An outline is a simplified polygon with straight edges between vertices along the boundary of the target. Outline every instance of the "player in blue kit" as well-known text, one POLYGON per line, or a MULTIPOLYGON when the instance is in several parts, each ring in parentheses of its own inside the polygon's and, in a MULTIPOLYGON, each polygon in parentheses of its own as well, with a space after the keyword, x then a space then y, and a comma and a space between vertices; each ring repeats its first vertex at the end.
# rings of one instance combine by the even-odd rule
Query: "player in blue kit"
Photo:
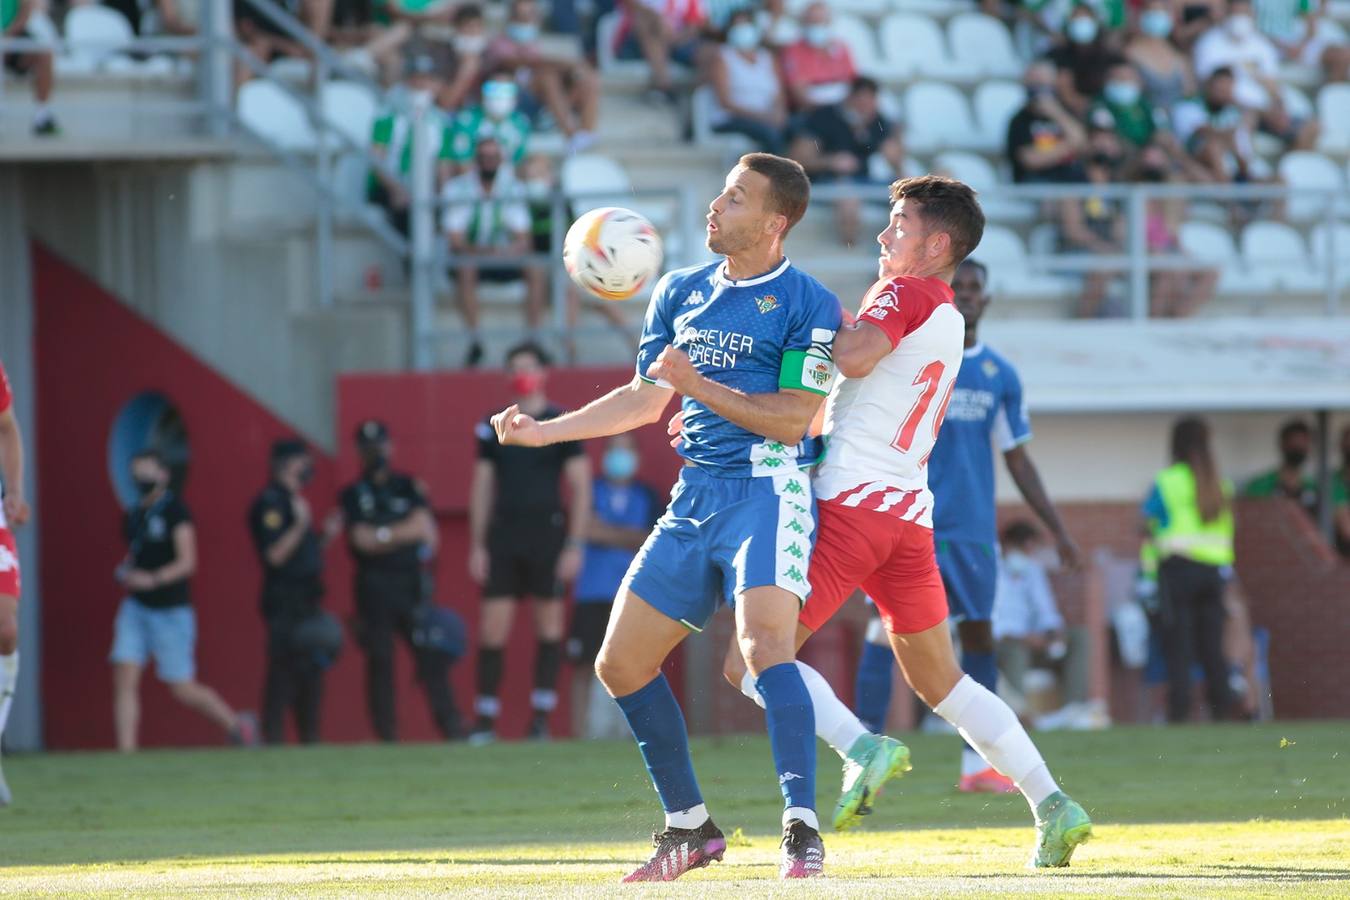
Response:
MULTIPOLYGON (((1079 548, 1065 530, 1025 446, 1032 436, 1020 379, 1010 363, 978 339, 978 323, 990 301, 986 266, 968 259, 959 268, 953 280, 954 303, 965 320, 965 351, 941 433, 929 462, 929 483, 935 499, 933 519, 939 569, 946 589, 951 617, 956 622, 962 649, 961 666, 975 681, 994 692, 998 675, 991 621, 997 580, 996 514, 993 448, 996 444, 1020 493, 1055 538, 1062 562, 1071 569, 1079 565, 1079 548)), ((869 640, 858 669, 858 717, 879 732, 890 698, 892 652, 884 637, 880 646, 869 640)), ((962 753, 960 790, 970 792, 1016 792, 1016 786, 967 745, 962 753)))
POLYGON ((620 706, 636 739, 665 811, 666 829, 654 837, 654 855, 624 881, 667 881, 723 857, 726 841, 709 816, 694 775, 683 715, 660 668, 668 654, 691 632, 701 630, 721 602, 734 606, 740 649, 766 707, 768 732, 784 804, 781 876, 806 877, 822 874, 824 855, 814 804, 815 744, 813 707, 795 660, 797 617, 810 592, 806 576, 815 538, 815 507, 808 470, 822 454, 820 439, 804 437, 835 376, 831 345, 842 320, 839 299, 783 256, 783 241, 809 204, 809 182, 800 164, 766 153, 743 156, 708 209, 707 246, 725 260, 668 273, 656 286, 646 315, 634 380, 574 412, 540 423, 511 407, 492 418, 501 443, 533 446, 616 434, 659 421, 673 392, 682 394, 684 466, 666 511, 640 550, 622 583, 596 665, 597 675, 620 706))

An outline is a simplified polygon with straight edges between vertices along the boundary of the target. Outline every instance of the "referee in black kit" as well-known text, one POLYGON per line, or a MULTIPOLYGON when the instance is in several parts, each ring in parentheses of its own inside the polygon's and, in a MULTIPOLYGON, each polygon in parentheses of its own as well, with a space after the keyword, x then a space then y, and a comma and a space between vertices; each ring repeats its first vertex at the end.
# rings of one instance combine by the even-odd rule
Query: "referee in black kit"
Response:
MULTIPOLYGON (((573 442, 535 448, 500 445, 487 416, 476 427, 478 454, 472 481, 469 516, 471 536, 470 577, 483 586, 477 673, 476 723, 469 742, 482 745, 494 741, 506 644, 518 601, 532 597, 537 640, 530 738, 548 738, 548 718, 557 703, 556 685, 563 655, 565 584, 574 580, 579 570, 591 507, 591 469, 581 444, 573 442), (570 515, 563 514, 561 480, 566 479, 570 492, 570 515)), ((529 341, 509 350, 506 359, 512 394, 521 411, 543 421, 563 413, 545 395, 547 356, 539 346, 529 341)))
POLYGON ((319 737, 324 668, 341 646, 340 624, 321 612, 323 549, 341 527, 341 519, 335 514, 325 522, 323 534, 313 528, 310 506, 301 492, 313 476, 314 464, 306 443, 296 437, 276 441, 271 448, 269 482, 253 503, 249 513, 249 527, 263 567, 261 611, 267 626, 267 662, 262 715, 262 736, 268 744, 278 744, 284 740, 284 716, 288 706, 293 708, 297 733, 301 743, 316 743, 319 737), (329 646, 317 646, 313 636, 329 633, 329 646))
POLYGON ((448 680, 449 659, 433 648, 417 647, 412 636, 422 606, 430 601, 430 576, 426 568, 437 549, 438 535, 421 482, 390 468, 390 442, 387 427, 376 419, 360 423, 354 439, 362 464, 362 476, 342 491, 340 503, 346 522, 348 545, 356 563, 355 590, 360 642, 367 656, 367 693, 372 726, 381 741, 396 741, 395 691, 393 676, 394 635, 400 635, 413 653, 418 679, 426 693, 434 721, 445 738, 459 737, 460 721, 448 680))

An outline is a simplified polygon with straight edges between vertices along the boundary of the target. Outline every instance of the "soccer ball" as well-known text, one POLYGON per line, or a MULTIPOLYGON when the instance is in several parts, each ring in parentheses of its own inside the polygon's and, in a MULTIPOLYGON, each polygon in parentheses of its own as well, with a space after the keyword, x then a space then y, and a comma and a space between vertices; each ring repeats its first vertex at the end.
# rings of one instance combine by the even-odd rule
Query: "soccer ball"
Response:
POLYGON ((637 294, 655 278, 661 267, 663 253, 660 235, 646 218, 628 209, 616 207, 604 207, 585 213, 572 224, 564 240, 563 257, 565 269, 576 284, 598 298, 613 301, 625 300, 637 294))

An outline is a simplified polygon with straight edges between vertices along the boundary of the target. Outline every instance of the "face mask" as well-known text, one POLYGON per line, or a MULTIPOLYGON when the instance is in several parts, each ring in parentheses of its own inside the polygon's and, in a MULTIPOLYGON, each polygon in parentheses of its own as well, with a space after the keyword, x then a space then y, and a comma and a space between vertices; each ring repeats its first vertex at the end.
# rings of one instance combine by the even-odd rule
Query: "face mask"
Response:
POLYGON ((1113 81, 1107 83, 1104 89, 1104 96, 1109 103, 1119 106, 1132 106, 1139 100, 1141 91, 1139 85, 1128 81, 1113 81))
POLYGON ((515 395, 523 397, 533 394, 542 388, 544 381, 544 375, 536 373, 520 373, 510 376, 510 388, 515 395))
POLYGON ((375 474, 383 471, 388 467, 389 459, 387 451, 380 449, 367 451, 364 458, 364 469, 367 474, 375 474))
POLYGON ((629 449, 618 447, 607 450, 603 457, 602 466, 605 477, 612 481, 627 481, 635 475, 638 465, 637 453, 629 449))
POLYGON ((1098 26, 1095 20, 1085 17, 1078 17, 1070 20, 1067 26, 1067 34, 1074 43, 1083 44, 1092 42, 1098 34, 1098 26))
POLYGON ((159 479, 151 479, 135 478, 133 481, 137 491, 142 497, 147 496, 155 491, 160 485, 159 479))
POLYGON ((489 162, 481 161, 477 163, 478 169, 481 175, 488 179, 495 179, 497 173, 500 167, 500 163, 496 160, 489 162))
POLYGON ((742 22, 731 27, 728 32, 727 39, 728 44, 737 50, 750 50, 759 44, 760 36, 758 28, 750 23, 742 22))
POLYGON ((1289 467, 1300 467, 1306 462, 1308 455, 1308 451, 1301 448, 1291 448, 1282 451, 1282 458, 1285 465, 1289 467))
POLYGON ((814 25, 807 25, 803 30, 804 36, 807 43, 816 48, 822 48, 829 44, 832 37, 832 28, 828 25, 816 24, 814 25))
POLYGON ((315 474, 315 469, 313 465, 306 464, 299 472, 297 478, 299 485, 303 487, 311 482, 315 474))
POLYGON ((778 46, 784 46, 795 42, 800 35, 800 28, 792 20, 785 18, 780 18, 773 25, 769 32, 769 43, 778 46))
POLYGON ((551 195, 553 188, 552 182, 547 179, 529 179, 524 182, 525 192, 527 196, 530 200, 541 200, 547 198, 551 195))
POLYGON ((1172 20, 1170 14, 1163 10, 1150 10, 1143 13, 1140 19, 1141 30, 1147 35, 1157 38, 1166 38, 1172 30, 1172 20))
POLYGON ((1004 553, 1003 565, 1008 574, 1015 576, 1022 575, 1030 569, 1032 564, 1031 558, 1021 550, 1009 550, 1004 553))
POLYGON ((1251 16, 1246 14, 1237 14, 1230 17, 1228 21, 1228 30, 1233 37, 1240 39, 1246 38, 1252 34, 1254 30, 1254 22, 1251 16))
POLYGON ((487 37, 483 35, 459 35, 454 38, 453 45, 455 50, 458 54, 472 56, 481 54, 487 47, 487 37))
POLYGON ((524 44, 532 43, 538 36, 539 27, 531 23, 508 23, 505 28, 505 33, 508 38, 515 43, 524 44))
POLYGON ((499 81, 490 81, 483 86, 483 106, 487 115, 495 119, 503 119, 510 115, 516 108, 517 96, 517 88, 514 83, 499 81))

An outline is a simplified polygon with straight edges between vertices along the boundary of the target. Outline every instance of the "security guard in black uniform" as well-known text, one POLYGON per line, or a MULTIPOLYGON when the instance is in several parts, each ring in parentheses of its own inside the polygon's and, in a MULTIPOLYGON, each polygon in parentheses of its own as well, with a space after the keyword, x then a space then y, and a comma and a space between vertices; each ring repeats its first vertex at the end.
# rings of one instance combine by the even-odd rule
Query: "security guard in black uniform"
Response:
POLYGON ((430 602, 430 581, 426 567, 436 552, 437 533, 421 482, 390 469, 390 442, 386 426, 377 420, 367 420, 358 427, 355 438, 363 468, 361 477, 342 491, 340 503, 346 522, 348 545, 356 563, 355 592, 361 644, 367 655, 367 693, 373 728, 382 741, 396 741, 395 691, 393 676, 394 635, 400 635, 413 653, 418 678, 426 692, 434 721, 445 738, 458 737, 461 723, 448 680, 449 658, 436 650, 414 644, 413 632, 425 604, 430 602))
POLYGON ((250 508, 249 525, 264 570, 261 611, 267 626, 267 664, 262 711, 262 736, 269 745, 284 742, 284 718, 287 707, 292 707, 297 733, 302 744, 318 742, 324 666, 328 660, 303 638, 312 629, 311 620, 322 615, 319 605, 324 590, 321 578, 323 547, 340 529, 340 518, 330 517, 322 535, 313 528, 309 505, 301 492, 312 477, 314 468, 308 446, 296 437, 274 442, 270 457, 270 481, 250 508))

